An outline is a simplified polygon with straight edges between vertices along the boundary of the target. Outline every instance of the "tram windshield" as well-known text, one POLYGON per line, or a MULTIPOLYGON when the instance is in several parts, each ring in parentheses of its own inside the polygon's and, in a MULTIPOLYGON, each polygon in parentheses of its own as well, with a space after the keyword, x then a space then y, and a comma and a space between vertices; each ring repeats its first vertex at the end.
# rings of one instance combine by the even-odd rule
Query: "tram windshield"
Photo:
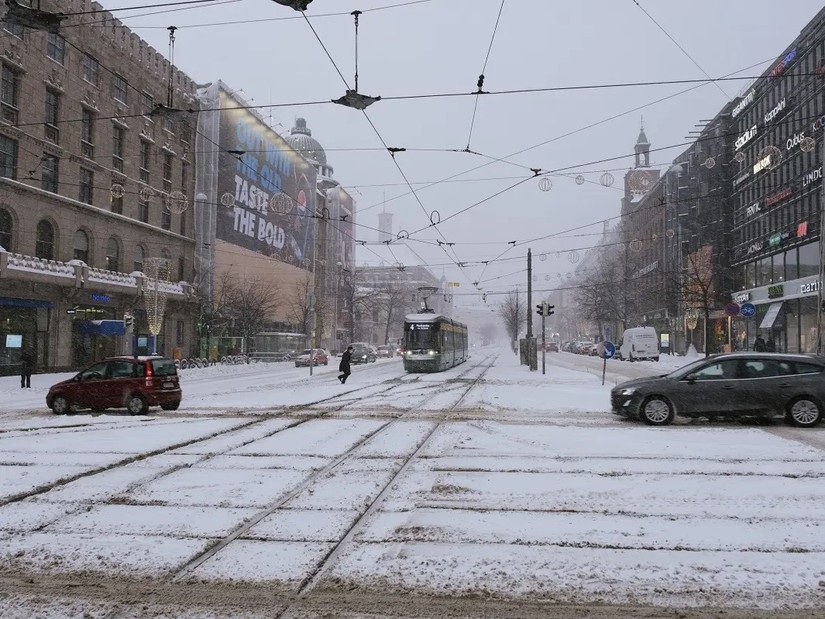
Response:
POLYGON ((405 350, 418 349, 430 349, 435 347, 437 334, 435 327, 437 325, 430 323, 409 323, 405 336, 405 350))

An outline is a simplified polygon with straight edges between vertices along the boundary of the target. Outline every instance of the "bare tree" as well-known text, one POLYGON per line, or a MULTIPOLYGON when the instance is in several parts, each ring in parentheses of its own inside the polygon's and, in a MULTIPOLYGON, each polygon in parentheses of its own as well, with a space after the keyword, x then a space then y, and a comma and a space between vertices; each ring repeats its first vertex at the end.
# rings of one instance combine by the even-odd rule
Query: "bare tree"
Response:
MULTIPOLYGON (((714 266, 713 249, 712 245, 705 245, 687 255, 686 267, 677 283, 681 298, 685 307, 695 310, 703 315, 705 325, 709 324, 711 311, 717 306, 717 291, 714 266)), ((710 354, 709 338, 710 334, 705 328, 704 349, 706 357, 710 354)))
POLYGON ((408 286, 404 286, 400 281, 390 281, 383 284, 377 292, 379 293, 377 300, 381 307, 385 319, 383 344, 388 343, 391 326, 398 321, 403 321, 404 310, 408 308, 407 298, 410 299, 410 291, 408 286))
POLYGON ((310 276, 306 275, 304 279, 297 281, 286 300, 287 310, 287 319, 298 327, 305 334, 311 337, 313 328, 312 322, 312 318, 314 295, 314 288, 310 276))
POLYGON ((627 308, 632 303, 627 294, 627 275, 624 271, 624 262, 618 259, 614 252, 602 254, 595 267, 585 278, 580 285, 575 296, 579 311, 581 316, 596 323, 600 336, 604 339, 604 326, 615 321, 625 324, 627 319, 627 308))
POLYGON ((499 314, 503 320, 506 333, 510 339, 511 345, 515 347, 521 327, 526 324, 525 320, 527 316, 526 312, 527 310, 517 290, 509 292, 499 307, 499 314))
POLYGON ((278 309, 280 305, 280 289, 270 282, 257 278, 246 278, 227 271, 220 278, 217 294, 217 303, 219 312, 232 326, 232 330, 243 338, 245 351, 250 352, 254 336, 262 330, 278 309))

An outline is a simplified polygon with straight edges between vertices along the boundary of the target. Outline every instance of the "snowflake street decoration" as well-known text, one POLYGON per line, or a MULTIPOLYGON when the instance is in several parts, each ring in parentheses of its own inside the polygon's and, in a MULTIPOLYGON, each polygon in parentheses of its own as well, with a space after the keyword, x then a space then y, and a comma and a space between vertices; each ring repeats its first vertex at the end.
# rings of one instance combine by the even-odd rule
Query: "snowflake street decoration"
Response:
POLYGON ((541 262, 542 261, 545 261, 547 257, 546 254, 540 254, 539 258, 541 262))
POLYGON ((577 185, 583 185, 585 182, 585 177, 580 174, 575 177, 575 181, 577 185))
POLYGON ((765 161, 767 169, 776 169, 781 162, 783 157, 782 151, 777 146, 767 146, 760 150, 756 159, 757 163, 765 161))
POLYGON ((668 239, 672 239, 675 235, 675 233, 673 229, 668 229, 666 232, 666 236, 668 239))
POLYGON ((168 210, 174 214, 180 214, 187 210, 188 206, 186 195, 181 191, 174 191, 166 197, 165 203, 168 210))
POLYGON ((545 281, 550 281, 551 277, 551 275, 550 274, 546 274, 545 277, 545 281))
POLYGON ((572 263, 574 264, 578 262, 580 258, 578 253, 574 250, 573 250, 568 253, 568 260, 572 263))
POLYGON ((805 137, 800 144, 800 149, 805 152, 809 152, 813 151, 816 146, 816 139, 809 137, 805 137))
POLYGON ((149 330, 152 335, 157 336, 161 331, 166 308, 168 292, 166 284, 169 280, 170 272, 170 259, 158 257, 150 257, 144 261, 144 272, 146 279, 144 290, 144 302, 149 330))
POLYGON ((224 207, 228 208, 232 208, 235 202, 234 195, 229 192, 224 192, 220 198, 220 202, 224 207))
POLYGON ((734 157, 735 160, 740 163, 744 162, 746 157, 743 151, 738 151, 734 157))
POLYGON ((712 157, 708 157, 704 162, 703 165, 708 169, 712 169, 716 164, 716 160, 712 157))
POLYGON ((146 202, 150 201, 154 195, 154 190, 150 187, 146 185, 142 185, 139 191, 139 197, 141 201, 146 202))
POLYGON ((287 214, 293 211, 294 205, 293 201, 291 197, 282 192, 279 192, 270 198, 270 206, 275 213, 282 214, 287 214))
POLYGON ((125 194, 125 190, 123 185, 118 183, 114 183, 116 184, 112 184, 110 191, 112 198, 117 199, 123 198, 125 194))
POLYGON ((544 192, 550 191, 552 187, 552 180, 546 177, 544 177, 539 180, 538 185, 540 190, 544 192))
POLYGON ((631 251, 636 252, 640 251, 642 248, 642 243, 639 239, 635 239, 630 242, 629 247, 631 251))
POLYGON ((600 180, 601 185, 608 187, 612 186, 615 180, 613 174, 606 172, 601 175, 600 180))

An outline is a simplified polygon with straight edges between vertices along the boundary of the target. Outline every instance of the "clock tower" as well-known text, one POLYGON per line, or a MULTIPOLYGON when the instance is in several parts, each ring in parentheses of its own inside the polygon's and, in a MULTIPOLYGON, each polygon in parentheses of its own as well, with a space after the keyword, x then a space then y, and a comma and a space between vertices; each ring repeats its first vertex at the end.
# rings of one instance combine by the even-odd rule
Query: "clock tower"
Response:
POLYGON ((645 133, 644 128, 642 123, 640 130, 640 132, 634 147, 635 153, 635 167, 638 168, 642 167, 646 168, 650 166, 649 158, 650 144, 645 133))

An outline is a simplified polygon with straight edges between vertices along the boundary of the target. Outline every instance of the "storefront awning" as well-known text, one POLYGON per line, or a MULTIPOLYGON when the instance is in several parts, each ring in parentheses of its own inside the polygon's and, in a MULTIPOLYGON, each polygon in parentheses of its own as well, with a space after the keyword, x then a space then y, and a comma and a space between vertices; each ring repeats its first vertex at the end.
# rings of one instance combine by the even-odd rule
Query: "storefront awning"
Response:
POLYGON ((771 304, 763 318, 759 328, 762 329, 768 329, 772 327, 784 302, 779 301, 771 304))
POLYGON ((93 335, 116 336, 121 335, 125 335, 126 331, 123 320, 74 320, 73 325, 74 331, 78 333, 93 335))

